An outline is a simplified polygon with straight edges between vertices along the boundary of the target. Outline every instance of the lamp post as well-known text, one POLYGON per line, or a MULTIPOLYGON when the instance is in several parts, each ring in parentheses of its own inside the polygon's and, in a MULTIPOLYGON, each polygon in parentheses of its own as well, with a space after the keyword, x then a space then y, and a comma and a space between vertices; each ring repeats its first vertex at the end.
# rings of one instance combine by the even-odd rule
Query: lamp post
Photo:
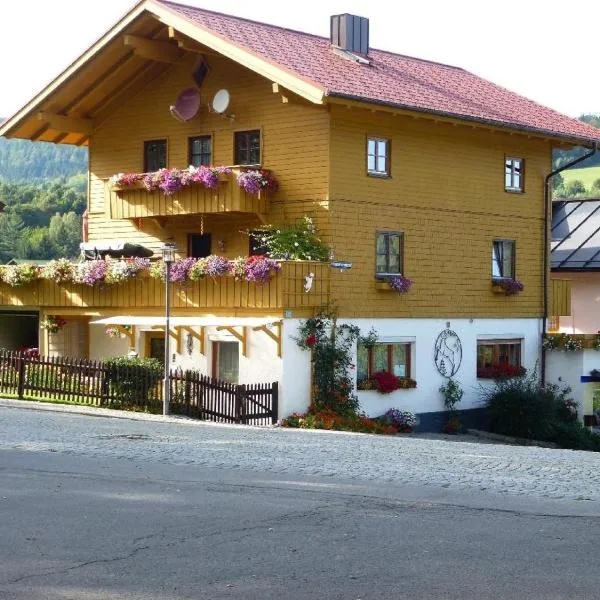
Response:
POLYGON ((165 265, 165 334, 164 376, 163 413, 165 416, 169 414, 170 392, 170 270, 172 262, 175 260, 175 245, 172 243, 166 243, 161 248, 162 258, 165 265))

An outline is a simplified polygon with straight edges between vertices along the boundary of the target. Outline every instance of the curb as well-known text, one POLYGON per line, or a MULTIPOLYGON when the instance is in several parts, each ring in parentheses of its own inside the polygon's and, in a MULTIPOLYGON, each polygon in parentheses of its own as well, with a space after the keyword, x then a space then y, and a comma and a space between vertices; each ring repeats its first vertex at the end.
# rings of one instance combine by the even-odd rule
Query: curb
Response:
POLYGON ((552 449, 559 449, 558 445, 554 443, 509 436, 475 429, 468 429, 467 433, 474 436, 507 444, 527 446, 533 446, 552 449))

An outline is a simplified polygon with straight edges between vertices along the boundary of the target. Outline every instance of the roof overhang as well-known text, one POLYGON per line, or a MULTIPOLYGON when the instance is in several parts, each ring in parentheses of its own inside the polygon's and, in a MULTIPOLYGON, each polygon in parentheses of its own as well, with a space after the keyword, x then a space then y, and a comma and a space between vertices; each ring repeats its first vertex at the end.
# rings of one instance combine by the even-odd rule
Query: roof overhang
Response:
POLYGON ((393 112, 411 114, 424 118, 446 120, 450 123, 457 123, 462 122, 476 126, 512 132, 518 132, 531 136, 554 140, 564 144, 580 146, 591 148, 596 144, 600 144, 600 132, 597 139, 581 137, 561 135, 554 132, 538 128, 527 127, 517 123, 510 123, 455 113, 436 110, 431 110, 421 107, 374 100, 368 101, 358 96, 335 93, 328 93, 326 99, 329 103, 346 105, 350 103, 354 106, 372 110, 374 106, 378 106, 380 110, 385 110, 393 112))
POLYGON ((313 82, 301 79, 295 74, 182 17, 166 6, 152 0, 144 0, 134 6, 122 19, 22 108, 0 125, 0 136, 67 144, 86 145, 96 128, 123 102, 139 90, 149 81, 157 77, 188 52, 189 46, 172 34, 176 31, 203 48, 219 53, 314 104, 323 104, 325 91, 313 82))
MULTIPOLYGON (((259 318, 253 317, 170 317, 170 327, 192 327, 196 326, 209 327, 238 327, 236 326, 258 327, 267 326, 281 322, 281 317, 263 317, 259 318)), ((90 322, 91 325, 129 325, 155 327, 164 327, 166 324, 166 316, 147 316, 119 315, 98 319, 90 322)))

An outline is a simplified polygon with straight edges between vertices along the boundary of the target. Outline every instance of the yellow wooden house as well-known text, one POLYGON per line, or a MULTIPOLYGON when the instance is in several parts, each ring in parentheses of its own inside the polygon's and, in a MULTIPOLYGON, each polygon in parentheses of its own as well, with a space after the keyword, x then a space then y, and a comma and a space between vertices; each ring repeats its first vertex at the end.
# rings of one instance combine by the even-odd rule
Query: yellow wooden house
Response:
MULTIPOLYGON (((460 69, 371 48, 366 19, 345 14, 332 17, 330 39, 160 0, 143 0, 13 117, 0 125, 0 136, 88 147, 89 155, 89 196, 87 216, 87 250, 139 245, 157 257, 164 242, 175 243, 179 257, 217 255, 232 259, 254 252, 248 233, 270 224, 283 227, 309 216, 332 252, 329 262, 281 260, 281 269, 265 286, 229 277, 204 279, 172 288, 173 364, 241 382, 280 381, 280 417, 307 407, 309 399, 309 357, 294 342, 299 322, 327 303, 336 304, 340 319, 378 332, 374 347, 357 346, 356 381, 362 408, 373 416, 395 406, 430 415, 443 409, 438 387, 451 375, 465 387, 464 409, 477 406, 477 383, 484 383, 497 367, 533 367, 539 358, 547 291, 545 178, 550 171, 554 146, 594 146, 600 139, 598 131, 460 69), (215 189, 190 185, 170 195, 138 185, 119 185, 117 175, 191 166, 228 166, 215 189), (237 174, 266 168, 279 183, 277 191, 247 192, 238 185, 237 174), (369 387, 375 371, 387 371, 417 385, 385 396, 369 387)), ((39 315, 39 323, 56 314, 68 322, 57 334, 40 330, 41 352, 99 358, 126 353, 131 345, 139 354, 160 355, 164 341, 164 284, 158 279, 142 277, 117 286, 90 286, 42 280, 20 287, 0 285, 0 304, 5 311, 39 315), (127 327, 125 338, 106 336, 106 326, 127 327)))

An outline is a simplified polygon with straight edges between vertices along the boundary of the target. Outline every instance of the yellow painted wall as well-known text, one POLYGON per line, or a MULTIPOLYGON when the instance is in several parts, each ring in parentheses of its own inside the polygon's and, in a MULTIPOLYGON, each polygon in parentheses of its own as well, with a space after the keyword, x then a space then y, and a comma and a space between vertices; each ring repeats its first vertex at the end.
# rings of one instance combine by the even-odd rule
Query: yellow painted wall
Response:
POLYGON ((542 315, 543 255, 543 178, 550 169, 550 145, 546 141, 475 128, 438 123, 428 120, 333 106, 331 110, 331 147, 330 226, 336 258, 354 262, 351 271, 332 276, 332 292, 344 316, 469 317, 499 316, 538 317, 542 315), (402 231, 405 236, 404 271, 415 282, 410 292, 400 296, 394 292, 375 290, 375 236, 377 230, 402 231), (525 284, 525 291, 510 298, 491 292, 491 249, 493 239, 515 239, 517 248, 516 277, 525 284), (391 177, 386 179, 369 177, 366 172, 366 138, 370 135, 391 139, 391 177), (526 160, 525 194, 512 194, 504 191, 504 155, 522 157, 526 160))
MULTIPOLYGON (((195 57, 191 56, 184 64, 174 66, 126 103, 98 128, 90 141, 90 241, 101 239, 124 239, 145 245, 156 251, 165 239, 174 238, 180 250, 185 253, 187 232, 199 232, 200 218, 170 218, 163 229, 145 219, 140 232, 133 220, 110 220, 105 203, 105 180, 119 172, 141 172, 143 168, 143 140, 168 138, 168 166, 182 168, 188 166, 188 136, 213 135, 213 162, 217 165, 232 165, 234 158, 234 131, 262 129, 262 166, 271 170, 280 183, 280 191, 275 195, 269 220, 277 221, 287 214, 305 214, 293 205, 320 202, 327 199, 329 170, 329 115, 327 110, 293 98, 284 105, 279 95, 273 93, 271 83, 224 58, 213 56, 208 58, 211 70, 202 87, 203 102, 208 102, 219 88, 228 88, 232 99, 228 112, 236 114, 232 122, 203 108, 200 116, 188 123, 180 123, 171 116, 168 109, 180 91, 194 84, 191 75, 195 57)), ((213 231, 213 237, 226 235, 230 241, 228 255, 236 253, 238 245, 247 254, 247 237, 231 242, 238 227, 258 225, 259 221, 250 215, 236 216, 229 214, 225 223, 205 219, 205 232, 209 232, 213 223, 222 229, 213 231)), ((326 215, 320 210, 320 219, 326 215)))

